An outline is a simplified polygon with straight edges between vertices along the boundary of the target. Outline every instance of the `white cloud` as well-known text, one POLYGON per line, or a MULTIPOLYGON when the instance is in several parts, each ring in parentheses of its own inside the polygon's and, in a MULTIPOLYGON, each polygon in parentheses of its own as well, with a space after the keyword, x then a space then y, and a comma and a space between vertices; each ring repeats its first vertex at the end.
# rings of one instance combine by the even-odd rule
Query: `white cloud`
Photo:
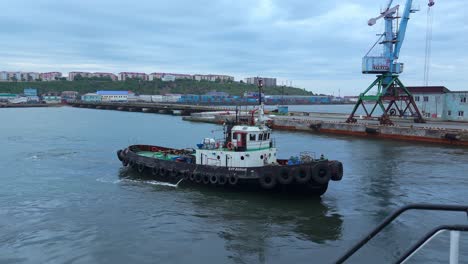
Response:
MULTIPOLYGON (((358 0, 340 1, 272 0, 166 1, 160 0, 102 1, 18 0, 3 6, 0 22, 2 26, 0 59, 5 70, 45 71, 58 70, 65 72, 75 70, 106 71, 177 71, 191 73, 220 73, 233 75, 239 79, 252 75, 268 75, 283 80, 292 80, 294 84, 299 85, 315 92, 325 93, 358 94, 373 80, 373 75, 361 75, 361 59, 377 38, 374 34, 382 32, 382 25, 367 27, 367 20, 377 15, 385 1, 358 0)), ((435 7, 430 79, 432 84, 446 85, 449 89, 465 89, 466 80, 462 80, 467 68, 465 63, 468 53, 463 43, 467 42, 468 18, 465 14, 463 0, 437 2, 435 7)), ((422 81, 426 19, 424 9, 412 16, 400 58, 405 64, 405 73, 400 77, 408 85, 420 85, 422 81)), ((423 8, 426 1, 418 1, 423 8)))

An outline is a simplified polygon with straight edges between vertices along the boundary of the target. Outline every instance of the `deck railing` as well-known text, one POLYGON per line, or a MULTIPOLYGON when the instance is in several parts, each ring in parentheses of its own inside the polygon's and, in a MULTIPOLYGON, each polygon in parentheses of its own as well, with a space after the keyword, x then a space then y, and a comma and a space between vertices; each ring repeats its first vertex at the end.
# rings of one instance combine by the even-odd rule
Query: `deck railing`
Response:
MULTIPOLYGON (((338 259, 335 263, 343 263, 347 260, 379 233, 403 213, 410 210, 440 211, 464 212, 468 215, 468 206, 458 205, 446 205, 424 204, 412 204, 400 208, 389 216, 380 224, 369 233, 338 259)), ((421 249, 435 237, 441 233, 448 230, 451 231, 450 248, 450 264, 458 264, 460 232, 468 232, 468 225, 443 225, 445 226, 440 226, 434 229, 422 238, 400 257, 396 263, 403 263, 410 259, 413 255, 421 249)))

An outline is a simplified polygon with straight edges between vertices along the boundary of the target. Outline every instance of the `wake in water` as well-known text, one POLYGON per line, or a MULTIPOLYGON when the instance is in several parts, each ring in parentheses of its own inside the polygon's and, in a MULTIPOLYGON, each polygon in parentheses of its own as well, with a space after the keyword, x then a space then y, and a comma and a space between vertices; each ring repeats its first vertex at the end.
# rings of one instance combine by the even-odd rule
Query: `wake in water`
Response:
POLYGON ((179 184, 183 181, 183 179, 179 180, 176 184, 164 182, 157 181, 151 180, 148 181, 140 180, 122 179, 124 181, 140 183, 143 183, 152 185, 165 186, 169 187, 178 188, 179 184))
POLYGON ((97 178, 96 181, 98 182, 105 183, 109 183, 116 184, 121 182, 123 180, 113 180, 102 178, 97 178))
POLYGON ((136 180, 125 178, 120 180, 114 181, 107 181, 101 178, 99 178, 95 181, 102 182, 111 183, 116 184, 122 182, 127 182, 140 183, 154 185, 161 186, 165 186, 169 187, 178 188, 180 183, 184 180, 182 179, 180 179, 177 183, 173 184, 173 183, 162 182, 151 180, 146 181, 144 180, 136 180))

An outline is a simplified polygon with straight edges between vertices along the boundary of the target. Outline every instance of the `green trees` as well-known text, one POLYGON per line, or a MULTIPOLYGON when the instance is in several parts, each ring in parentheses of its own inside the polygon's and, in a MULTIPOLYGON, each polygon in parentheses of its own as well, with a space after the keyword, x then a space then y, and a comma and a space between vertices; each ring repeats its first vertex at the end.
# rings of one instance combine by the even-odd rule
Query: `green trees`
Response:
MULTIPOLYGON (((179 94, 204 94, 211 91, 225 92, 238 97, 247 91, 257 91, 257 86, 238 82, 223 82, 197 81, 186 79, 182 79, 171 82, 164 82, 158 79, 151 81, 144 81, 137 79, 131 79, 124 81, 112 81, 108 78, 104 77, 82 78, 81 76, 77 76, 74 81, 67 81, 63 79, 55 81, 13 82, 0 82, 0 92, 22 93, 24 88, 29 87, 37 88, 40 94, 51 92, 76 91, 83 94, 100 90, 129 90, 139 94, 164 94, 168 93, 179 94)), ((301 88, 288 87, 284 87, 284 94, 293 95, 313 95, 313 93, 301 88)), ((276 87, 264 87, 265 93, 271 95, 279 95, 283 93, 283 87, 278 86, 276 87)))

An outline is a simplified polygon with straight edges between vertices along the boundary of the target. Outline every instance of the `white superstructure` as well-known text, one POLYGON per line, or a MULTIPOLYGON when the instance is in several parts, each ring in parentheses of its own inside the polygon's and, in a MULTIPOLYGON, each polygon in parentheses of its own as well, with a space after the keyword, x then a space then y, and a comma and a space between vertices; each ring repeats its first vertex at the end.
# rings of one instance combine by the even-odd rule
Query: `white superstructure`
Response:
POLYGON ((259 167, 267 165, 275 164, 277 159, 277 150, 271 138, 271 129, 265 126, 245 126, 239 125, 232 128, 230 136, 231 140, 224 147, 222 142, 217 142, 213 139, 205 138, 199 149, 196 150, 196 163, 202 165, 207 165, 229 167, 259 167))
MULTIPOLYGON (((260 167, 268 165, 277 164, 277 150, 271 137, 271 129, 266 126, 267 119, 264 114, 264 105, 260 98, 260 103, 259 108, 251 112, 251 125, 236 125, 231 127, 226 131, 224 140, 217 142, 213 139, 205 138, 196 151, 196 164, 205 165, 239 168, 260 167), (254 120, 254 113, 258 111, 258 119, 254 120)), ((263 80, 258 80, 259 90, 259 94, 262 94, 263 80)))

